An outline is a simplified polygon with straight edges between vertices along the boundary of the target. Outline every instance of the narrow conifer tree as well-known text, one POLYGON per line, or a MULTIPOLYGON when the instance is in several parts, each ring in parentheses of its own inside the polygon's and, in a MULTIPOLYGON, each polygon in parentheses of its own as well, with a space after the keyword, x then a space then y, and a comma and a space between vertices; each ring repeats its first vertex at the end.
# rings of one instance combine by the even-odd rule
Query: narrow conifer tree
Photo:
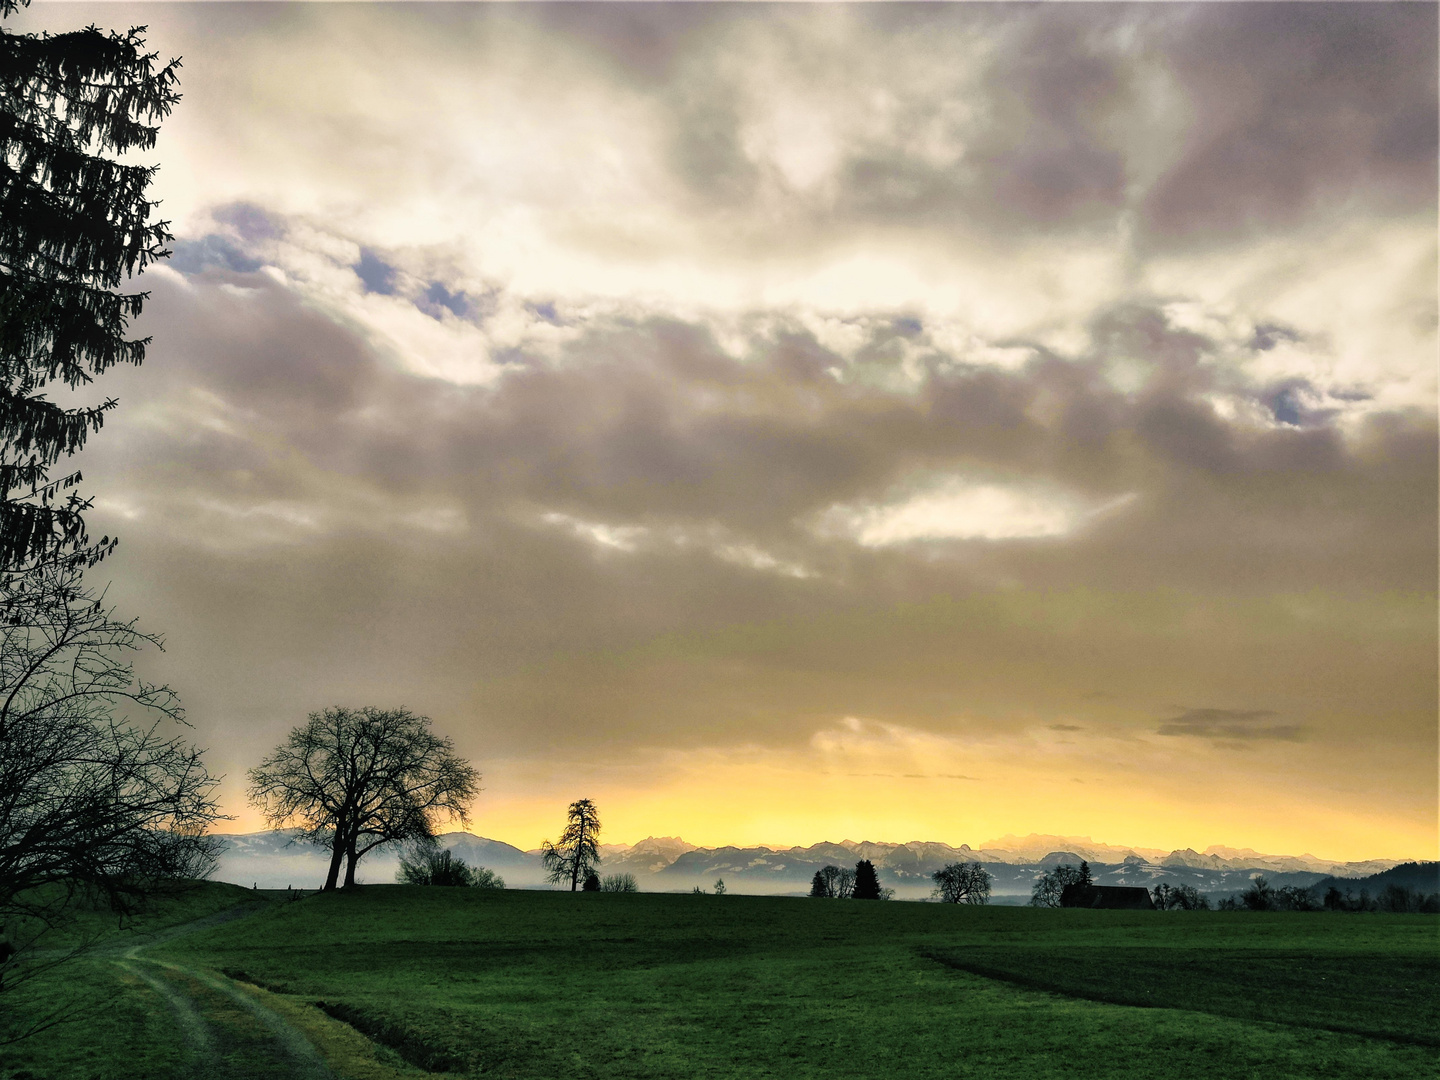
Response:
MULTIPOLYGON (((108 536, 92 544, 81 516, 91 503, 77 492, 78 471, 52 478, 51 467, 80 450, 116 401, 67 408, 46 397, 57 386, 78 390, 116 364, 140 364, 149 339, 126 339, 129 320, 139 315, 148 293, 117 291, 124 281, 168 253, 168 222, 150 220, 156 204, 145 195, 157 169, 152 165, 120 163, 117 156, 154 148, 160 122, 177 102, 178 59, 162 67, 144 49, 143 26, 123 34, 91 28, 57 35, 0 33, 0 571, 14 571, 62 557, 93 564, 114 546, 108 536)), ((0 0, 0 15, 8 17, 29 0, 0 0)))
POLYGON ((572 891, 578 891, 581 885, 602 861, 597 842, 601 826, 597 808, 590 799, 580 799, 570 805, 567 812, 568 822, 557 843, 552 844, 549 840, 542 841, 542 860, 552 882, 562 884, 568 881, 572 891))
POLYGON ((873 865, 870 860, 861 860, 856 864, 855 875, 855 883, 852 898, 858 900, 878 900, 882 897, 877 874, 873 865))

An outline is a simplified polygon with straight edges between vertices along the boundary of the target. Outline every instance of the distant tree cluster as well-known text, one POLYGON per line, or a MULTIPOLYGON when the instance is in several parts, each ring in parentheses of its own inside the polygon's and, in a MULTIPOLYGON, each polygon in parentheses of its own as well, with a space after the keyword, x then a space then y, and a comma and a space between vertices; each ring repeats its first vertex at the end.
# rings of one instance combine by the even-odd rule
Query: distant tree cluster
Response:
POLYGON ((1078 867, 1068 864, 1061 864, 1044 873, 1034 882, 1030 906, 1057 908, 1061 906, 1061 896, 1066 886, 1074 884, 1089 886, 1093 883, 1088 861, 1083 860, 1078 867))
POLYGON ((871 900, 888 900, 893 897, 894 889, 880 887, 877 872, 869 859, 861 859, 853 870, 828 865, 816 871, 813 877, 809 897, 817 898, 871 900))
POLYGON ((1191 886, 1182 884, 1173 886, 1163 882, 1156 885, 1152 890, 1152 898, 1157 910, 1210 910, 1210 904, 1207 897, 1191 886))
POLYGON ((1311 912, 1319 910, 1362 913, 1369 912, 1404 914, 1440 914, 1440 893, 1425 894, 1420 890, 1396 884, 1391 884, 1374 897, 1363 887, 1357 896, 1349 892, 1342 893, 1338 887, 1331 885, 1322 896, 1318 896, 1316 887, 1307 888, 1296 886, 1272 887, 1263 876, 1257 876, 1240 896, 1227 896, 1217 905, 1220 910, 1275 911, 1311 912))
POLYGON ((932 875, 935 884, 934 897, 946 903, 981 905, 988 903, 990 897, 992 877, 979 862, 958 862, 947 865, 932 875))
POLYGON ((451 850, 441 850, 433 839, 427 838, 413 843, 401 856, 397 879, 401 884, 416 885, 466 887, 489 889, 505 889, 504 879, 486 867, 471 867, 461 858, 454 856, 451 850))
POLYGON ((614 893, 638 893, 638 886, 635 876, 629 873, 621 873, 603 876, 600 880, 600 891, 614 893))

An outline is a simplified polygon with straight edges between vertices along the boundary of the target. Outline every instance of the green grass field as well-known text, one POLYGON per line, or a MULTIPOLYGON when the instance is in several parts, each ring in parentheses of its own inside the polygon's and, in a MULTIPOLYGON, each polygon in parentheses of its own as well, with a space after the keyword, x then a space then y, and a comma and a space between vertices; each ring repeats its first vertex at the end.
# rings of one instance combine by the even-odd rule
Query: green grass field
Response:
MULTIPOLYGON (((404 1076, 438 1072, 514 1078, 788 1077, 1257 1077, 1435 1077, 1440 1036, 1440 920, 1420 916, 1062 911, 746 897, 505 892, 380 886, 270 906, 259 914, 154 945, 147 954, 264 987, 269 999, 361 1043, 351 1027, 390 1047, 362 1067, 331 1059, 338 1075, 404 1076)), ((147 1076, 174 1076, 184 1054, 160 1003, 141 985, 120 986, 148 1049, 147 1076)), ((65 1049, 86 1066, 68 1071, 31 1053, 33 1075, 77 1080, 139 1074, 106 1071, 104 1052, 86 1055, 83 1038, 65 1049)))

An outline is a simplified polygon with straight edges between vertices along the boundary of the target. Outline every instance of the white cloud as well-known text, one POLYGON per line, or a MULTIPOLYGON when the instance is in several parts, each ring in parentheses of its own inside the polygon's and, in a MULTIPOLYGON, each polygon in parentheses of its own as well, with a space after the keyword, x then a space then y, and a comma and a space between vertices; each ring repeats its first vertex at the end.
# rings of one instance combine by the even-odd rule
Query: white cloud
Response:
POLYGON ((880 547, 925 540, 997 540, 1062 536, 1073 531, 1100 514, 1128 503, 1134 496, 1128 495, 1098 503, 1071 494, 1035 485, 1014 485, 950 477, 884 503, 835 505, 822 516, 821 530, 849 535, 865 547, 880 547))
POLYGON ((558 512, 547 512, 540 519, 547 524, 563 528, 580 538, 602 547, 629 553, 636 550, 640 542, 648 536, 650 530, 640 526, 618 526, 584 520, 558 512))

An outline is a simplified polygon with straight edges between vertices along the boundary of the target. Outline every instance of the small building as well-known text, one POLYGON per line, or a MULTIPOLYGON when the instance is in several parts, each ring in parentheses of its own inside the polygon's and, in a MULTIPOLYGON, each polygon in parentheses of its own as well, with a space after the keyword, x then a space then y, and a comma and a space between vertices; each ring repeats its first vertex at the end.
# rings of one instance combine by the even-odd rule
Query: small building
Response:
POLYGON ((1123 910, 1154 910, 1155 906, 1149 893, 1144 887, 1130 887, 1085 885, 1076 883, 1065 886, 1060 897, 1060 907, 1123 910))

